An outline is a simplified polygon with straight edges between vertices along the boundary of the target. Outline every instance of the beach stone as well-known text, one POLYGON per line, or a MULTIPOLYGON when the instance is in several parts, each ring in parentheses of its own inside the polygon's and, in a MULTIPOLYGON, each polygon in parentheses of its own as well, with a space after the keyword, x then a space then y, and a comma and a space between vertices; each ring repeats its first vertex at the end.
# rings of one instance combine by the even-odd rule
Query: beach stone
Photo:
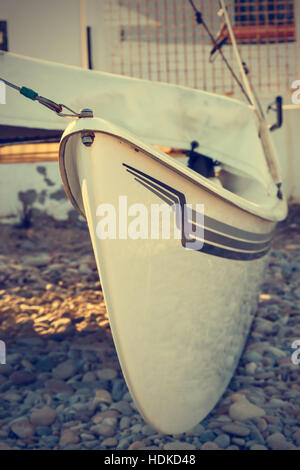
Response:
POLYGON ((89 371, 85 373, 82 379, 82 382, 95 382, 97 377, 95 373, 91 371, 89 371))
POLYGON ((2 395, 2 396, 6 401, 13 402, 18 402, 22 401, 22 397, 21 395, 14 392, 7 391, 7 392, 2 395))
POLYGON ((21 370, 20 371, 16 371, 14 372, 10 375, 10 379, 14 385, 27 385, 32 383, 36 380, 36 376, 30 372, 29 372, 21 370))
POLYGON ((111 409, 98 413, 92 417, 92 421, 94 424, 98 424, 102 422, 107 419, 112 418, 116 421, 118 417, 119 419, 120 414, 117 410, 111 409))
POLYGON ((44 341, 40 338, 35 336, 33 337, 21 337, 16 339, 16 343, 20 345, 31 347, 41 347, 44 345, 44 341))
POLYGON ((108 424, 101 423, 93 426, 91 426, 90 431, 100 436, 109 437, 110 437, 114 436, 115 432, 115 427, 108 424))
POLYGON ((256 445, 252 445, 250 448, 250 450, 268 450, 266 446, 258 444, 254 444, 256 445))
POLYGON ((33 426, 29 421, 25 420, 19 420, 21 421, 16 421, 11 425, 11 429, 15 435, 16 434, 19 438, 23 439, 30 438, 34 435, 35 431, 35 430, 33 426))
POLYGON ((75 374, 77 369, 76 365, 73 361, 69 360, 66 361, 61 363, 57 366, 54 368, 52 373, 55 378, 63 380, 69 379, 71 377, 75 374))
POLYGON ((80 439, 78 434, 75 430, 69 429, 63 429, 60 436, 59 445, 60 447, 64 447, 68 445, 76 444, 80 442, 80 439))
POLYGON ((189 436, 193 436, 197 435, 202 434, 205 430, 204 426, 199 423, 190 430, 186 432, 186 435, 189 436))
POLYGON ((123 379, 119 378, 118 378, 114 380, 112 384, 112 390, 111 392, 113 400, 117 402, 121 400, 123 396, 127 391, 126 385, 123 379))
POLYGON ((1 364, 0 367, 1 375, 3 375, 7 377, 8 376, 13 372, 13 367, 9 364, 1 364))
POLYGON ((93 402, 94 404, 103 403, 111 404, 112 402, 112 398, 110 392, 104 389, 97 389, 95 393, 95 398, 94 396, 93 402))
POLYGON ((209 441, 205 443, 201 446, 200 450, 219 450, 219 449, 218 445, 214 442, 211 442, 209 441))
POLYGON ((170 442, 164 445, 164 450, 196 450, 196 447, 192 444, 186 442, 178 441, 173 441, 175 442, 170 442))
POLYGON ((56 410, 48 406, 44 406, 44 407, 33 411, 30 416, 30 422, 35 426, 48 426, 52 425, 55 421, 56 419, 56 410))
POLYGON ((106 381, 113 380, 118 376, 118 372, 113 369, 105 368, 107 369, 102 369, 95 371, 95 373, 98 378, 98 379, 106 381))
POLYGON ((155 434, 158 432, 156 431, 152 428, 152 427, 147 424, 143 426, 142 426, 141 430, 142 434, 146 436, 150 436, 155 434))
POLYGON ((55 367, 55 363, 51 358, 47 357, 40 360, 36 363, 36 367, 39 371, 44 372, 49 372, 55 367))
POLYGON ((119 426, 121 431, 125 430, 125 429, 129 428, 131 422, 131 418, 126 416, 123 416, 120 420, 119 426))
POLYGON ((245 367, 246 373, 248 375, 254 375, 256 371, 257 367, 257 364, 254 362, 251 362, 247 363, 245 367))
POLYGON ((4 384, 7 380, 7 379, 4 375, 0 374, 0 385, 4 384))
MULTIPOLYGON (((118 442, 118 440, 114 437, 111 437, 104 439, 101 444, 102 446, 109 447, 113 447, 117 446, 118 442)), ((129 447, 129 450, 136 450, 134 449, 130 449, 129 447)))
POLYGON ((218 446, 219 447, 223 449, 227 448, 230 444, 230 437, 226 434, 220 434, 214 441, 218 446))
POLYGON ((91 441, 95 439, 95 436, 93 434, 85 433, 85 432, 80 434, 80 437, 82 441, 91 441))
POLYGON ((40 440, 41 443, 44 444, 47 449, 50 448, 50 449, 57 445, 59 440, 58 436, 48 435, 50 436, 42 436, 40 440))
POLYGON ((255 362, 253 363, 261 362, 262 360, 262 354, 258 353, 260 352, 254 351, 249 350, 245 352, 244 359, 248 362, 255 362))
POLYGON ((265 411, 261 408, 251 403, 244 396, 241 400, 234 402, 229 408, 229 416, 234 420, 238 421, 242 421, 251 420, 251 419, 261 417, 265 415, 265 411))
POLYGON ((236 437, 232 437, 232 443, 238 445, 240 447, 244 447, 245 445, 245 439, 240 438, 236 437))
POLYGON ((50 426, 37 426, 35 429, 36 434, 40 436, 46 436, 51 435, 52 431, 50 426))
POLYGON ((56 394, 61 393, 72 393, 74 390, 72 386, 68 384, 67 384, 61 380, 54 379, 50 379, 45 382, 45 388, 49 391, 56 394))
POLYGON ((268 427, 268 425, 265 419, 261 418, 260 420, 259 418, 257 425, 258 429, 262 432, 266 430, 268 427))
POLYGON ((268 436, 266 440, 269 447, 273 450, 290 450, 294 448, 293 444, 292 444, 286 440, 286 437, 282 434, 278 432, 274 433, 269 436, 268 436))
POLYGON ((297 446, 300 446, 300 429, 299 429, 293 434, 293 438, 297 446))
POLYGON ((31 266, 40 267, 45 266, 50 263, 51 259, 48 253, 37 253, 34 255, 29 255, 23 256, 22 260, 22 264, 31 266))
POLYGON ((236 436, 245 437, 249 435, 250 433, 250 429, 242 425, 237 424, 233 423, 231 423, 224 425, 221 429, 226 433, 236 436))
POLYGON ((126 416, 130 416, 133 414, 133 410, 131 406, 125 401, 120 401, 116 403, 115 402, 112 406, 112 409, 114 409, 118 410, 121 414, 126 416))
POLYGON ((0 441, 0 451, 11 450, 12 450, 14 449, 7 444, 8 443, 2 442, 0 441))
POLYGON ((199 437, 198 438, 201 443, 210 442, 210 441, 214 441, 216 437, 216 434, 212 431, 206 431, 202 433, 201 433, 199 437))
POLYGON ((145 447, 145 442, 141 441, 136 441, 132 443, 128 448, 128 450, 137 450, 142 448, 145 447))

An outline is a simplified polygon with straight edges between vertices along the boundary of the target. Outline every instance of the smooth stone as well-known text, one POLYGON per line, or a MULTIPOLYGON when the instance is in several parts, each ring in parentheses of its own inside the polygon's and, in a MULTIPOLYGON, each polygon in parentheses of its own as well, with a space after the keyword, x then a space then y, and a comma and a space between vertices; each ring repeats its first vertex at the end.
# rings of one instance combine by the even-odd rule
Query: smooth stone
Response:
POLYGON ((245 445, 245 439, 234 437, 233 436, 232 441, 233 443, 238 445, 240 447, 244 447, 245 445))
POLYGON ((224 425, 221 429, 226 433, 236 436, 245 437, 249 435, 250 433, 250 429, 244 426, 238 424, 232 423, 231 423, 224 425))
POLYGON ((94 440, 95 436, 93 434, 85 433, 86 432, 80 434, 80 436, 81 440, 84 441, 90 441, 94 440))
POLYGON ((0 440, 0 451, 13 450, 13 448, 4 442, 1 442, 0 440))
POLYGON ((61 363, 53 369, 53 373, 52 371, 54 377, 59 379, 64 380, 68 379, 74 375, 77 369, 77 368, 76 364, 72 361, 71 360, 67 360, 67 361, 61 363))
POLYGON ((60 447, 64 447, 68 445, 76 444, 80 442, 80 440, 79 436, 77 432, 71 429, 63 429, 60 436, 59 445, 60 447))
POLYGON ((21 371, 17 371, 13 372, 10 376, 10 379, 14 385, 28 385, 36 381, 36 376, 33 374, 29 372, 20 370, 21 371))
POLYGON ((107 424, 106 424, 101 423, 93 426, 91 426, 90 431, 100 436, 109 437, 110 437, 114 436, 115 432, 115 427, 112 426, 107 424))
POLYGON ((116 419, 119 418, 120 414, 117 410, 109 409, 98 413, 92 417, 92 420, 94 424, 98 424, 104 421, 105 419, 112 418, 116 419))
POLYGON ((226 434, 220 434, 214 441, 218 446, 219 447, 223 449, 227 448, 230 444, 230 437, 226 434))
POLYGON ((58 436, 48 435, 50 436, 42 436, 40 440, 40 442, 46 446, 48 448, 52 448, 57 445, 57 444, 59 440, 58 436))
POLYGON ((116 403, 115 403, 110 407, 113 409, 114 409, 118 410, 121 414, 126 416, 130 416, 133 414, 133 410, 131 406, 125 401, 120 401, 116 403))
MULTIPOLYGON (((117 446, 118 442, 118 440, 114 437, 111 437, 104 439, 101 444, 102 446, 109 447, 113 447, 117 446)), ((134 449, 130 449, 129 447, 129 450, 136 450, 134 449)))
POLYGON ((13 372, 13 367, 9 364, 1 364, 1 374, 7 377, 8 376, 13 372))
POLYGON ((46 265, 50 263, 51 259, 49 255, 46 253, 37 253, 39 254, 31 255, 27 255, 22 257, 22 263, 25 265, 33 266, 37 267, 41 267, 46 265))
POLYGON ((130 445, 128 449, 129 450, 137 450, 143 448, 145 446, 145 442, 141 441, 136 441, 131 444, 130 445))
POLYGON ((218 445, 214 442, 211 442, 209 441, 205 443, 201 446, 200 450, 219 450, 219 449, 218 445))
POLYGON ((114 380, 112 384, 112 390, 111 392, 113 400, 117 402, 121 400, 123 396, 127 391, 127 388, 125 383, 123 379, 119 378, 118 378, 114 380))
POLYGON ((95 393, 95 398, 94 396, 93 402, 94 404, 103 403, 111 404, 112 402, 112 397, 110 393, 107 390, 103 389, 97 389, 95 393))
POLYGON ((131 420, 130 417, 124 416, 120 419, 120 421, 119 426, 121 431, 125 430, 125 429, 129 428, 131 420))
POLYGON ((51 392, 56 394, 57 393, 72 393, 74 390, 72 386, 68 384, 67 384, 61 380, 54 379, 50 379, 45 382, 45 388, 51 392))
POLYGON ((247 363, 245 367, 246 373, 248 375, 254 375, 256 371, 257 367, 257 364, 254 362, 251 362, 247 363))
POLYGON ((47 426, 37 426, 35 430, 36 434, 40 436, 46 436, 51 435, 52 432, 51 427, 47 426))
POLYGON ((252 446, 251 445, 250 450, 268 450, 266 446, 257 444, 256 444, 252 446))
POLYGON ((173 441, 175 442, 170 442, 166 444, 163 446, 164 450, 196 450, 196 447, 193 445, 192 444, 180 441, 173 441))
POLYGON ((258 420, 257 425, 258 429, 262 432, 266 430, 268 428, 268 424, 265 419, 262 418, 258 420))
POLYGON ((205 429, 203 425, 199 424, 198 424, 195 426, 190 430, 186 432, 186 435, 189 436, 195 436, 201 434, 205 432, 205 429))
POLYGON ((300 446, 300 429, 299 429, 293 434, 293 438, 297 446, 300 446))
POLYGON ((21 337, 16 339, 16 343, 20 345, 32 347, 40 347, 44 346, 44 342, 41 338, 37 337, 21 337))
POLYGON ((44 407, 33 411, 30 416, 30 420, 33 425, 36 426, 49 426, 53 424, 55 422, 56 418, 56 410, 48 406, 44 406, 44 407))
POLYGON ((143 426, 141 430, 142 434, 146 436, 150 436, 156 434, 157 434, 157 430, 156 432, 152 427, 147 424, 143 426))
POLYGON ((35 430, 33 426, 29 421, 25 420, 21 420, 13 423, 12 422, 11 429, 15 435, 16 434, 19 438, 24 439, 29 438, 33 436, 35 432, 35 430))
POLYGON ((210 431, 206 431, 202 433, 201 433, 199 437, 198 438, 201 443, 205 443, 207 442, 214 441, 216 437, 216 434, 214 432, 210 431))
POLYGON ((258 352, 249 350, 245 352, 244 359, 248 362, 255 362, 253 363, 261 362, 262 360, 262 355, 258 352))
POLYGON ((239 421, 243 421, 250 420, 254 418, 258 418, 265 415, 265 411, 261 408, 251 403, 244 397, 244 398, 232 404, 229 408, 229 416, 234 420, 239 421))
POLYGON ((116 371, 113 369, 105 368, 107 369, 102 369, 95 371, 96 376, 101 380, 107 381, 112 380, 114 380, 118 375, 117 371, 116 371))
POLYGON ((97 378, 95 373, 91 371, 89 371, 85 373, 82 379, 82 382, 92 382, 96 381, 96 377, 97 378))
POLYGON ((294 448, 293 444, 287 441, 284 435, 278 432, 268 436, 266 440, 269 447, 273 450, 290 450, 294 448))
POLYGON ((40 360, 36 363, 36 366, 39 371, 45 372, 49 372, 54 368, 55 364, 55 363, 51 358, 47 357, 40 360))

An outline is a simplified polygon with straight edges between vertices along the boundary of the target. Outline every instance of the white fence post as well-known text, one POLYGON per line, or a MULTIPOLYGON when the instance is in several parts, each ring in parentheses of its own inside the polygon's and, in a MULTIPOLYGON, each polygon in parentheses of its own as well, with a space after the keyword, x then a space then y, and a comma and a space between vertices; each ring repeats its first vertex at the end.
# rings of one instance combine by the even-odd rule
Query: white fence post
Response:
POLYGON ((0 104, 6 104, 6 86, 4 82, 0 80, 0 104))
POLYGON ((4 341, 0 340, 0 364, 6 364, 6 346, 4 341))
POLYGON ((300 0, 295 0, 295 19, 296 31, 297 51, 297 60, 298 58, 297 69, 298 77, 295 77, 295 80, 300 79, 300 0))

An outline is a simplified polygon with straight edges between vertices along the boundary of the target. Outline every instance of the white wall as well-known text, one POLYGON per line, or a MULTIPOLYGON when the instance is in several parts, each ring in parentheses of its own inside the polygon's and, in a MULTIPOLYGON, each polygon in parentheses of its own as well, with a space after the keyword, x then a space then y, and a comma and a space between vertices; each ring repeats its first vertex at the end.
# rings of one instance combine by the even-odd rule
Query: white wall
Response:
POLYGON ((44 212, 58 220, 63 220, 68 218, 68 213, 74 209, 65 196, 61 181, 57 162, 41 162, 39 163, 27 163, 5 164, 0 164, 0 222, 16 223, 20 220, 23 208, 21 193, 27 193, 33 201, 29 203, 29 207, 44 212))
POLYGON ((58 62, 71 65, 81 65, 80 33, 79 30, 79 0, 0 0, 0 20, 7 20, 8 32, 8 43, 9 51, 12 52, 37 58, 58 62))

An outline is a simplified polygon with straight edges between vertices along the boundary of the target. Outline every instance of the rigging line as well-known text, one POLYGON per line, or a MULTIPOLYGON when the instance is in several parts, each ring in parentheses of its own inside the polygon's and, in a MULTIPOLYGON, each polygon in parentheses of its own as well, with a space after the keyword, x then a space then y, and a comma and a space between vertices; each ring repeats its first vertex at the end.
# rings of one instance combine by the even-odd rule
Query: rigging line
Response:
POLYGON ((264 114, 256 94, 247 75, 249 71, 246 66, 246 65, 242 60, 237 44, 236 40, 231 24, 226 5, 224 0, 219 0, 219 2, 227 27, 238 66, 239 66, 240 71, 244 85, 244 86, 251 101, 259 113, 262 118, 264 118, 264 114))
POLYGON ((79 117, 79 114, 67 106, 62 104, 59 104, 49 99, 39 95, 37 92, 31 89, 24 86, 20 87, 0 77, 0 80, 8 86, 16 90, 21 94, 27 98, 33 101, 37 101, 44 106, 53 111, 57 114, 62 117, 79 117), (63 108, 65 108, 73 114, 62 114, 63 108))
POLYGON ((202 14, 196 7, 193 1, 194 0, 189 0, 189 2, 193 9, 196 16, 196 20, 198 24, 202 24, 204 28, 209 36, 215 48, 219 49, 220 54, 225 64, 243 93, 247 100, 251 106, 253 104, 246 90, 226 58, 221 48, 218 47, 218 44, 206 23, 203 18, 202 14))

